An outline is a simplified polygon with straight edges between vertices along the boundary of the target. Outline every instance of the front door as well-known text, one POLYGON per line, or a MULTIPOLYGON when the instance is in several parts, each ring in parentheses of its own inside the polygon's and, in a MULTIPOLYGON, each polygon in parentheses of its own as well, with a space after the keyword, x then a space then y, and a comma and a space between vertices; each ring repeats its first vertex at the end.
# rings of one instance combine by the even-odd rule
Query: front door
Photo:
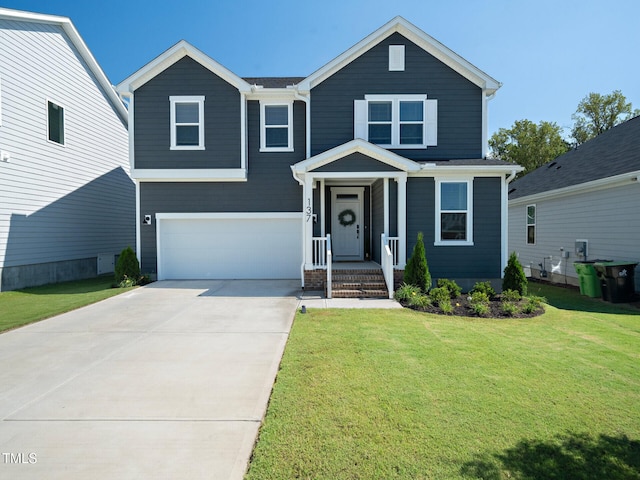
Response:
POLYGON ((361 261, 364 257, 364 229, 363 204, 364 188, 360 187, 331 187, 332 197, 331 211, 332 215, 331 232, 333 257, 337 261, 361 261))

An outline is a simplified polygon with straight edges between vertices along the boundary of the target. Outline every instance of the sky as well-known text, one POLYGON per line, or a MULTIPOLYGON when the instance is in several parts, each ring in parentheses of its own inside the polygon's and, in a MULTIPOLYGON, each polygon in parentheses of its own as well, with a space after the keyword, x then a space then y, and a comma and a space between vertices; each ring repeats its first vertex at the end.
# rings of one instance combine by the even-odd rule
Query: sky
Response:
POLYGON ((240 77, 283 76, 308 76, 399 14, 404 18, 504 85, 489 103, 489 136, 500 128, 510 128, 516 120, 548 121, 557 123, 568 138, 573 124, 572 116, 581 100, 591 92, 606 94, 619 89, 636 108, 640 108, 640 1, 634 0, 263 0, 185 0, 168 2, 163 0, 111 0, 107 2, 83 0, 0 0, 0 6, 4 7, 69 17, 111 82, 117 84, 183 38, 240 77))

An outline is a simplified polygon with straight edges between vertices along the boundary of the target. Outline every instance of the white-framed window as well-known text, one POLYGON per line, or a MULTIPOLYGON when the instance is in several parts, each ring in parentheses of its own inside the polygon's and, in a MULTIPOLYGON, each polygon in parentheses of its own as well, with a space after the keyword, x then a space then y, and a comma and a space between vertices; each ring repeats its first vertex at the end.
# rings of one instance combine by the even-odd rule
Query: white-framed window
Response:
POLYGON ((386 148, 403 149, 425 148, 437 145, 437 99, 428 99, 426 94, 406 95, 365 95, 365 100, 354 100, 354 136, 386 148))
POLYGON ((526 243, 530 245, 535 245, 536 241, 536 204, 526 205, 526 243))
POLYGON ((47 139, 51 142, 61 145, 65 145, 64 109, 64 108, 58 104, 50 100, 47 100, 47 139))
POLYGON ((436 180, 436 196, 435 200, 436 210, 436 238, 435 245, 473 245, 473 181, 469 179, 436 180))
POLYGON ((294 150, 293 141, 293 102, 282 102, 260 101, 260 151, 271 152, 285 152, 294 150))
POLYGON ((204 119, 204 96, 170 96, 170 150, 205 150, 204 119))

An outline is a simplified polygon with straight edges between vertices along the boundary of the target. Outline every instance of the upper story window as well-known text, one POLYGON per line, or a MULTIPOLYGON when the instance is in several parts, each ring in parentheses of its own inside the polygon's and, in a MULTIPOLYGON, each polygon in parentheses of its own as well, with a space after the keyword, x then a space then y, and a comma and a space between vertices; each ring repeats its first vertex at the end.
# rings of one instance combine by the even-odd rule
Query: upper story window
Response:
POLYGON ((64 134, 64 108, 50 101, 47 101, 48 137, 49 141, 64 145, 65 141, 64 134))
POLYGON ((527 227, 527 238, 526 243, 531 245, 535 245, 536 241, 536 205, 527 205, 526 209, 527 215, 526 221, 527 227))
POLYGON ((269 151, 278 152, 293 151, 293 102, 288 102, 284 103, 268 102, 260 101, 261 114, 260 119, 260 151, 269 151))
POLYGON ((356 138, 361 138, 386 148, 424 148, 437 145, 437 100, 427 100, 427 95, 365 95, 365 100, 355 100, 354 131, 356 138))
POLYGON ((204 96, 169 96, 170 102, 171 131, 170 133, 172 150, 205 150, 204 135, 204 96))
POLYGON ((436 184, 436 245, 473 245, 472 197, 472 180, 454 180, 450 181, 438 180, 436 184))

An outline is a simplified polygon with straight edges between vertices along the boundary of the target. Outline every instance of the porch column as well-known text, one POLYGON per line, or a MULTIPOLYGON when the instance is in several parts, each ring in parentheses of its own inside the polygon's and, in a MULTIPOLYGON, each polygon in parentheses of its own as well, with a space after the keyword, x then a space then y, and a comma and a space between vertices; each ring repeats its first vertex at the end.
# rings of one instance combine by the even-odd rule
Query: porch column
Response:
POLYGON ((399 242, 399 251, 398 253, 399 257, 397 269, 404 269, 406 262, 407 231, 406 220, 407 217, 406 212, 407 201, 406 203, 406 192, 407 174, 402 172, 396 179, 398 185, 397 192, 397 223, 399 242))
POLYGON ((383 195, 384 215, 384 219, 383 232, 386 236, 390 236, 389 216, 390 218, 389 207, 389 178, 384 178, 383 183, 383 195))
POLYGON ((304 253, 305 257, 305 270, 313 270, 313 250, 312 246, 313 230, 313 189, 314 177, 305 175, 303 193, 303 220, 304 224, 303 231, 304 253))

